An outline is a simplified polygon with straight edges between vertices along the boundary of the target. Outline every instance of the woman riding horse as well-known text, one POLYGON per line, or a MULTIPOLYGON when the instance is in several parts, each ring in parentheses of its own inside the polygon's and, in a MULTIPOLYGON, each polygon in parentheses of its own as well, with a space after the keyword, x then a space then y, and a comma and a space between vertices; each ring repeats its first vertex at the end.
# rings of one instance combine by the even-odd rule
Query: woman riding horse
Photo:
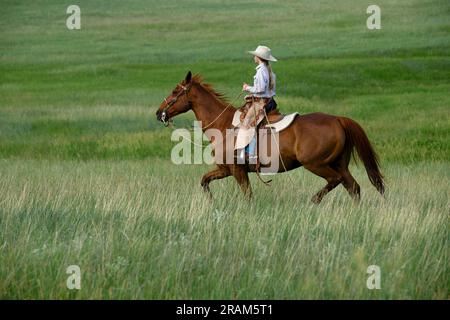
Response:
POLYGON ((276 103, 274 99, 276 84, 276 76, 271 67, 268 61, 278 61, 272 56, 270 48, 260 45, 253 51, 247 51, 253 55, 254 61, 257 65, 254 78, 253 87, 244 82, 242 90, 251 93, 245 97, 246 103, 241 109, 241 122, 235 147, 236 150, 242 150, 237 153, 243 158, 245 149, 246 157, 250 163, 255 163, 257 158, 256 151, 256 132, 255 128, 259 120, 263 119, 264 111, 267 113, 276 108, 276 103))
MULTIPOLYGON (((348 167, 353 151, 356 151, 363 163, 370 181, 382 195, 385 189, 383 178, 379 168, 378 158, 365 132, 357 122, 349 118, 321 113, 311 113, 297 116, 290 125, 279 133, 279 141, 277 157, 281 160, 283 167, 278 168, 278 172, 285 172, 302 166, 311 172, 325 179, 327 184, 315 194, 312 200, 315 204, 321 202, 322 198, 341 183, 355 200, 360 198, 360 187, 350 172, 348 167)), ((157 119, 166 124, 177 115, 192 110, 200 123, 203 132, 210 140, 213 145, 216 139, 210 134, 210 129, 226 137, 232 125, 236 109, 209 85, 204 83, 200 76, 193 76, 189 71, 184 80, 175 87, 170 95, 164 99, 156 113, 157 119)), ((256 171, 247 164, 241 164, 234 161, 217 163, 216 168, 203 175, 201 182, 203 189, 211 195, 209 185, 211 181, 224 178, 230 176, 234 177, 247 197, 251 197, 251 188, 248 173, 256 171)))

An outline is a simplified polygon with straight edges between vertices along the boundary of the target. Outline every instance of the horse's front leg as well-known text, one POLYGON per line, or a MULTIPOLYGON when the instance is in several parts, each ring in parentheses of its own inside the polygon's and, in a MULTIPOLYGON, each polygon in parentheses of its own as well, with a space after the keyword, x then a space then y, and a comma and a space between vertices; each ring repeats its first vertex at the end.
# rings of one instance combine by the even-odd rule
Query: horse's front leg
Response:
POLYGON ((209 183, 214 180, 222 179, 231 175, 230 170, 226 167, 218 167, 220 168, 211 171, 202 176, 201 185, 202 186, 204 191, 208 193, 208 194, 212 199, 212 194, 209 187, 209 183))
POLYGON ((248 172, 243 166, 239 165, 235 165, 232 169, 232 174, 241 188, 242 191, 247 200, 250 200, 252 197, 252 191, 249 178, 248 176, 248 172))

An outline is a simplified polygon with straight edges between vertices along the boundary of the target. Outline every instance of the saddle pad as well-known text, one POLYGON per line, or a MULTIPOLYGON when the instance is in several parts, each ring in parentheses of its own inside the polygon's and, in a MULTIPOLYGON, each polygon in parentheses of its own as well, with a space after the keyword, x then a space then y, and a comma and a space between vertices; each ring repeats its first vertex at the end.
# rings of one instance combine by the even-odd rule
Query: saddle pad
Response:
POLYGON ((276 132, 279 132, 288 127, 293 121, 299 113, 297 112, 290 114, 284 116, 281 120, 274 123, 268 124, 264 127, 271 128, 276 132))
MULTIPOLYGON (((269 124, 271 125, 267 125, 264 127, 269 127, 275 130, 275 132, 279 132, 288 127, 299 113, 295 112, 296 113, 289 114, 284 116, 282 120, 281 120, 277 122, 269 124)), ((234 115, 232 122, 233 127, 238 127, 240 124, 240 119, 241 111, 237 110, 234 115)))
MULTIPOLYGON (((269 124, 271 125, 266 125, 266 127, 274 129, 276 132, 280 132, 281 130, 285 129, 294 121, 295 117, 299 115, 299 113, 298 112, 294 112, 286 115, 279 121, 269 124)), ((241 122, 240 117, 242 112, 238 110, 236 110, 233 117, 233 121, 230 123, 235 127, 239 127, 239 126, 241 122)), ((259 119, 258 124, 259 122, 263 119, 259 119)))

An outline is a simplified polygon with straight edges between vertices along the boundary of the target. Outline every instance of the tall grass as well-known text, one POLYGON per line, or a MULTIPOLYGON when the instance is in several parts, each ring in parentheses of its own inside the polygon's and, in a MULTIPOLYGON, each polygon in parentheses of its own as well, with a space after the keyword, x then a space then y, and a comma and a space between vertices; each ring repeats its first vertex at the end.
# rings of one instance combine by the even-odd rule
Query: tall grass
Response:
POLYGON ((449 165, 445 164, 410 166, 387 166, 384 171, 388 178, 389 189, 385 199, 376 193, 361 168, 354 168, 356 179, 362 184, 363 198, 359 206, 353 203, 342 187, 327 196, 319 207, 307 201, 323 184, 322 180, 302 170, 288 173, 297 185, 291 185, 286 174, 277 176, 270 189, 253 180, 255 198, 250 203, 244 200, 232 179, 213 183, 214 201, 208 201, 198 183, 200 170, 195 166, 176 166, 159 161, 100 161, 78 162, 28 161, 18 162, 2 160, 0 190, 1 197, 0 232, 0 297, 5 298, 242 298, 339 298, 379 298, 383 299, 416 298, 448 298, 448 216, 450 205, 448 198, 449 165), (66 267, 80 265, 82 275, 80 291, 66 289, 66 267), (381 290, 369 290, 366 286, 368 265, 379 265, 381 269, 381 290))

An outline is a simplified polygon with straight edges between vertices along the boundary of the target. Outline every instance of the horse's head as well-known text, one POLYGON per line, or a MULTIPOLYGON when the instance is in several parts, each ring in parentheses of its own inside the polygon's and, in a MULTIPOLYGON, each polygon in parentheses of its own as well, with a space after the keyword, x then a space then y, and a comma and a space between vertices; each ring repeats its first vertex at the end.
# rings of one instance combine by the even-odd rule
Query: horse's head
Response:
POLYGON ((188 96, 190 90, 192 85, 192 74, 190 70, 186 76, 184 80, 175 87, 170 95, 164 99, 156 113, 157 119, 162 122, 167 126, 170 119, 179 114, 186 112, 191 109, 192 106, 188 96))

